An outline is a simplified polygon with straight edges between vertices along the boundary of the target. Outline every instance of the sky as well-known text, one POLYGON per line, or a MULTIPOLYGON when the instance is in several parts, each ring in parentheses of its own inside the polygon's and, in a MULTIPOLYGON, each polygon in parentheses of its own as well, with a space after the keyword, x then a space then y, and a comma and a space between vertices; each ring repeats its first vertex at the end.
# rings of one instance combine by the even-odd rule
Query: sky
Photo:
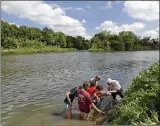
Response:
POLYGON ((76 36, 82 36, 89 40, 92 37, 97 33, 104 30, 111 31, 111 33, 117 34, 122 31, 133 31, 137 35, 144 37, 145 36, 150 36, 153 38, 159 37, 159 1, 2 1, 1 8, 2 9, 1 14, 1 19, 10 23, 11 24, 15 24, 18 26, 24 25, 32 27, 36 27, 42 29, 46 26, 52 29, 57 32, 61 31, 67 35, 76 36))

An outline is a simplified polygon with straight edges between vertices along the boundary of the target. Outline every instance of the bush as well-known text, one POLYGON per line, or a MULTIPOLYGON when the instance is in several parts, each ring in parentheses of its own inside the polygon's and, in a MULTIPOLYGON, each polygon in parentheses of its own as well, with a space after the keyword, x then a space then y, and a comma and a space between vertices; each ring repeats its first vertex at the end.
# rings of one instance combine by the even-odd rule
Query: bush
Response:
POLYGON ((128 125, 132 124, 137 125, 145 125, 143 124, 152 125, 158 123, 158 115, 160 112, 160 94, 158 88, 159 90, 159 62, 158 62, 154 64, 153 65, 143 72, 138 76, 133 79, 133 82, 129 87, 125 93, 125 96, 121 105, 117 106, 117 110, 115 114, 110 116, 109 121, 110 124, 124 125, 128 125))
POLYGON ((45 47, 45 44, 41 42, 39 42, 35 40, 26 40, 22 43, 22 47, 25 47, 36 48, 36 49, 45 47))

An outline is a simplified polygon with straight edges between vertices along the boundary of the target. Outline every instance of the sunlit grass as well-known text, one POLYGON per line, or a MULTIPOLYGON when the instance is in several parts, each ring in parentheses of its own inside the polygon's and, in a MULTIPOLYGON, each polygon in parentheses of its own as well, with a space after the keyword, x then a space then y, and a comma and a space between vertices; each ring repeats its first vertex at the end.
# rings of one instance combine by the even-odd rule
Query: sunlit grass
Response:
POLYGON ((37 48, 23 48, 9 49, 4 49, 1 51, 3 55, 4 54, 20 54, 29 53, 33 53, 48 52, 68 52, 77 50, 74 48, 60 48, 53 46, 45 46, 47 47, 37 48))

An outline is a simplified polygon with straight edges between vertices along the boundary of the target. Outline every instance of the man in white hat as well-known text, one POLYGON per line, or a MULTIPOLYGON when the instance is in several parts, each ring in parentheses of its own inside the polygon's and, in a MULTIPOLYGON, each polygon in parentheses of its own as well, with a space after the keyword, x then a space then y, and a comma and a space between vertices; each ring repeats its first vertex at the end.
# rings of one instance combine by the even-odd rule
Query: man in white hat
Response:
POLYGON ((117 80, 113 80, 110 78, 107 79, 108 91, 103 93, 111 94, 113 97, 113 99, 116 99, 116 95, 119 95, 121 98, 125 97, 123 95, 122 88, 118 81, 117 80))

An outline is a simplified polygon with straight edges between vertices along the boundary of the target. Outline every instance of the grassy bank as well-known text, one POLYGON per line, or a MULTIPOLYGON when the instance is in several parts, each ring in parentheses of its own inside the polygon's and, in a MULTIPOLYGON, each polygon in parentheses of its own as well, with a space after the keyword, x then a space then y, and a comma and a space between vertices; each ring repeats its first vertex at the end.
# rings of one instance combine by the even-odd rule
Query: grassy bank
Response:
POLYGON ((65 52, 74 51, 77 49, 73 48, 61 48, 50 46, 45 46, 47 47, 39 48, 23 48, 9 49, 2 49, 2 54, 1 52, 2 55, 13 54, 18 54, 33 53, 48 52, 65 52))
POLYGON ((140 74, 140 75, 134 78, 132 83, 129 87, 125 93, 125 97, 121 105, 117 106, 116 113, 110 115, 109 123, 111 124, 120 125, 131 125, 129 124, 136 125, 153 125, 159 123, 158 119, 160 115, 160 91, 159 86, 160 82, 159 73, 159 61, 151 66, 146 70, 141 73, 140 74))
POLYGON ((101 48, 97 49, 98 48, 91 48, 87 50, 89 51, 87 52, 109 52, 111 50, 105 50, 101 48))
MULTIPOLYGON (((110 49, 106 50, 101 48, 92 48, 88 49, 88 52, 110 52, 123 51, 121 50, 116 50, 110 49)), ((146 48, 148 49, 135 50, 129 50, 132 51, 151 51, 156 50, 156 49, 152 49, 146 48)), ((158 50, 159 49, 157 49, 157 50, 158 50)))

